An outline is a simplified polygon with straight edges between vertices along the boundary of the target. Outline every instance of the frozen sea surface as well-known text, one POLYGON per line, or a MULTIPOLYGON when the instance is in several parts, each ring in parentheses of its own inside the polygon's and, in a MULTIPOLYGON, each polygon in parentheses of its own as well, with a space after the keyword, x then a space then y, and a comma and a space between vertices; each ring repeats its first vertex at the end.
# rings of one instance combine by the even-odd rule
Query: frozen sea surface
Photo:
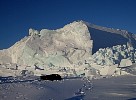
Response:
POLYGON ((30 77, 24 78, 20 77, 16 78, 10 77, 0 77, 0 100, 136 100, 136 76, 122 76, 118 77, 108 78, 96 80, 89 80, 91 81, 84 80, 80 78, 72 79, 65 79, 62 81, 52 81, 54 82, 48 81, 39 81, 38 77, 30 77))

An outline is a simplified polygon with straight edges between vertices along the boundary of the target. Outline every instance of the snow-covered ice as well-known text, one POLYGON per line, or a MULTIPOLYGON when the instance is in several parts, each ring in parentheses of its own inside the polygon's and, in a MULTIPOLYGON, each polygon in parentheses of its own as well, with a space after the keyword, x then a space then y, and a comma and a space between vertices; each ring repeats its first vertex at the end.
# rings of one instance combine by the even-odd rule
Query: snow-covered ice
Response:
POLYGON ((8 49, 0 50, 0 100, 62 100, 128 100, 132 100, 136 99, 136 94, 135 96, 136 88, 136 79, 134 75, 136 75, 136 35, 124 30, 118 29, 108 28, 95 25, 82 21, 75 21, 67 25, 62 28, 54 30, 43 29, 40 31, 33 29, 29 29, 29 36, 27 36, 22 39, 9 48, 8 49), (61 81, 41 81, 39 78, 40 75, 47 75, 49 74, 58 74, 64 79, 61 81))
POLYGON ((129 76, 125 75, 127 76, 122 76, 110 78, 101 79, 97 80, 83 80, 82 78, 74 79, 69 79, 61 81, 52 81, 54 82, 48 81, 38 81, 38 77, 26 78, 20 78, 6 77, 0 78, 1 81, 0 86, 0 100, 130 100, 128 99, 136 100, 136 76, 129 76), (133 98, 135 98, 135 99, 131 99, 133 98))

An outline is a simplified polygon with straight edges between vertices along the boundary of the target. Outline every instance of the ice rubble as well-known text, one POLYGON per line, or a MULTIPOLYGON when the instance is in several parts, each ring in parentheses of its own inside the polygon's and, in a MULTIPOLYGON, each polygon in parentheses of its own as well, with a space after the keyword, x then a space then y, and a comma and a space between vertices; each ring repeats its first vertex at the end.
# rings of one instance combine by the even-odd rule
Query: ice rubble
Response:
POLYGON ((92 58, 94 63, 97 63, 99 65, 103 65, 101 66, 105 65, 109 66, 117 64, 123 67, 124 66, 129 66, 136 62, 136 49, 135 49, 132 47, 128 47, 125 45, 116 45, 118 46, 114 46, 111 48, 108 47, 103 49, 99 49, 97 52, 93 54, 92 58))
POLYGON ((56 73, 58 73, 65 77, 66 76, 81 76, 90 77, 104 75, 118 75, 127 74, 121 70, 123 67, 130 66, 134 63, 136 62, 135 43, 136 43, 134 35, 126 31, 112 29, 86 23, 82 21, 74 21, 74 22, 64 26, 65 27, 55 30, 42 29, 41 31, 40 31, 33 29, 29 29, 29 36, 24 37, 23 39, 16 43, 11 47, 9 49, 1 50, 0 53, 0 70, 0 75, 6 75, 7 72, 8 74, 9 75, 14 76, 19 75, 23 71, 28 70, 27 74, 33 72, 35 76, 36 75, 56 73), (113 38, 113 41, 110 40, 113 38), (6 73, 3 72, 5 71, 6 73))

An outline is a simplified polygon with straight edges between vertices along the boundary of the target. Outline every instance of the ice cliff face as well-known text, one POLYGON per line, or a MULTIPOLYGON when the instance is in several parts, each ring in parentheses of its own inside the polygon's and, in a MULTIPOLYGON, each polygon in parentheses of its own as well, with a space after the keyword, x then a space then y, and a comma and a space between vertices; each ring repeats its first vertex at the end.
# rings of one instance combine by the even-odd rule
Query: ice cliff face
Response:
POLYGON ((93 51, 92 49, 93 53, 94 53, 100 49, 100 48, 113 47, 111 46, 122 45, 129 45, 134 47, 135 49, 136 47, 136 35, 129 32, 125 30, 116 29, 104 27, 99 26, 92 24, 90 24, 86 23, 86 24, 88 27, 91 37, 91 38, 93 41, 93 51))
MULTIPOLYGON (((74 69, 73 74, 74 72, 77 68, 78 72, 82 72, 83 70, 87 68, 91 68, 91 66, 93 66, 92 70, 93 69, 101 70, 102 67, 106 66, 113 66, 117 64, 113 69, 120 66, 128 66, 136 62, 136 56, 135 52, 136 44, 136 35, 123 30, 107 28, 91 24, 89 24, 83 21, 76 21, 74 22, 69 24, 60 29, 54 30, 43 29, 39 31, 33 29, 29 29, 29 36, 24 37, 24 38, 16 43, 11 47, 7 49, 3 50, 0 51, 0 64, 7 64, 9 65, 16 64, 23 67, 30 66, 42 66, 43 70, 45 67, 56 68, 69 68, 67 67, 74 69), (129 64, 125 64, 125 62, 129 62, 129 64), (83 67, 81 71, 79 67, 83 67), (99 66, 94 66, 97 65, 99 66)), ((101 73, 106 71, 103 68, 101 72, 101 73)))
POLYGON ((91 54, 92 46, 92 40, 90 40, 90 34, 87 26, 82 22, 74 22, 67 25, 60 29, 55 30, 51 30, 43 29, 40 31, 35 30, 33 29, 29 29, 29 36, 28 36, 24 38, 8 49, 6 50, 1 51, 2 55, 7 58, 6 58, 0 57, 1 59, 1 63, 5 61, 20 64, 18 65, 32 66, 36 64, 43 66, 43 65, 47 66, 51 64, 57 66, 73 66, 73 64, 78 64, 80 60, 80 62, 84 62, 85 59, 91 54), (8 53, 2 53, 2 52, 8 52, 6 51, 10 51, 8 55, 5 55, 8 53), (7 59, 9 60, 4 60, 7 59))

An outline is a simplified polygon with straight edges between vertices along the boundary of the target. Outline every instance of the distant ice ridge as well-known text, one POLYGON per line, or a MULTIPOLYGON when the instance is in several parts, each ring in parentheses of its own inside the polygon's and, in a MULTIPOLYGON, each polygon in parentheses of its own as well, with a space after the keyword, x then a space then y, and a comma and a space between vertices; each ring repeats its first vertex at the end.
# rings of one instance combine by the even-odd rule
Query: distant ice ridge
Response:
POLYGON ((116 71, 116 75, 123 75, 119 72, 122 72, 122 67, 130 66, 136 62, 136 56, 135 52, 136 44, 135 35, 123 30, 117 30, 86 23, 87 22, 81 21, 75 21, 59 29, 53 30, 43 29, 39 31, 34 29, 29 29, 29 35, 25 37, 19 41, 9 48, 4 50, 0 50, 0 75, 13 75, 31 74, 38 75, 45 74, 58 73, 64 76, 83 76, 88 77, 104 75, 113 75, 116 71))
POLYGON ((131 37, 132 34, 133 39, 134 37, 136 41, 136 35, 127 31, 128 30, 117 29, 104 27, 97 25, 93 24, 83 21, 88 27, 94 28, 99 30, 108 32, 113 33, 120 34, 124 36, 125 37, 129 37, 127 36, 131 37))
POLYGON ((93 46, 92 53, 94 53, 100 49, 101 48, 105 48, 109 47, 110 48, 117 45, 128 45, 128 44, 135 48, 136 48, 136 34, 133 34, 125 30, 116 29, 104 27, 92 24, 87 23, 85 22, 88 27, 90 34, 91 38, 93 41, 93 46))

